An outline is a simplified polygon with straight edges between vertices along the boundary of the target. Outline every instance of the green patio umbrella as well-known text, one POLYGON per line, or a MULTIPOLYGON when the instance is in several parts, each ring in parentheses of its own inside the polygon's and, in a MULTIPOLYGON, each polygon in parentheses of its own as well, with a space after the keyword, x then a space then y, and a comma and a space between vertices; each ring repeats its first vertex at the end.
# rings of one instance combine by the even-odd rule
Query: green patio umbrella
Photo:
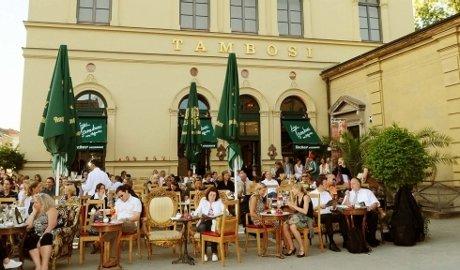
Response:
POLYGON ((187 159, 192 166, 193 170, 193 173, 195 173, 196 165, 198 161, 198 157, 201 151, 202 137, 201 131, 201 127, 198 103, 197 91, 195 82, 192 82, 190 88, 187 107, 181 133, 180 143, 185 145, 185 155, 187 159))
POLYGON ((44 110, 42 120, 39 127, 38 135, 43 137, 43 141, 47 151, 52 155, 52 168, 56 178, 56 195, 59 195, 59 180, 60 176, 67 176, 70 168, 76 156, 76 146, 79 140, 80 134, 75 107, 75 99, 70 74, 67 47, 66 45, 61 45, 58 54, 44 110))
MULTIPOLYGON (((239 110, 240 106, 239 97, 239 85, 237 63, 235 53, 230 53, 228 59, 227 68, 221 101, 218 114, 217 122, 215 128, 215 136, 228 142, 228 146, 227 150, 229 167, 234 169, 235 179, 237 178, 236 171, 242 166, 241 151, 238 143, 239 139, 239 110)), ((237 194, 237 190, 235 190, 235 194, 237 194)), ((237 186, 235 182, 235 189, 237 186)))

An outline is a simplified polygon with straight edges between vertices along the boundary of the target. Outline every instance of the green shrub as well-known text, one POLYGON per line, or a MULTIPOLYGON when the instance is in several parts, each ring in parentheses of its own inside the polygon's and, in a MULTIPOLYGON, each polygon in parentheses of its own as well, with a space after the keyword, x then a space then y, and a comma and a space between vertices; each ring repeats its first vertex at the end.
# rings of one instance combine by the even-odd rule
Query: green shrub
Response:
POLYGON ((21 170, 26 162, 25 157, 24 159, 24 154, 19 152, 17 148, 13 148, 9 146, 0 146, 0 167, 2 167, 6 169, 11 169, 15 171, 17 171, 21 170))
POLYGON ((416 136, 407 130, 394 124, 394 125, 385 129, 370 140, 366 148, 365 159, 365 163, 372 173, 373 176, 383 182, 386 186, 397 189, 403 186, 410 186, 418 183, 424 180, 425 176, 425 171, 430 165, 429 154, 419 141, 416 136))

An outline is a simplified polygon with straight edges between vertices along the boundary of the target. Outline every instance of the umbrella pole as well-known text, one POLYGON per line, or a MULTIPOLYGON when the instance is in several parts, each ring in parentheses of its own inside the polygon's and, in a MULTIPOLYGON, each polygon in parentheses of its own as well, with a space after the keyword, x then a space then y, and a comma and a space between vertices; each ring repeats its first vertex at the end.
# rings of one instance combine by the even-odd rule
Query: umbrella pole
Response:
POLYGON ((59 161, 56 168, 55 177, 55 195, 56 197, 59 196, 60 180, 61 164, 61 162, 59 161))
POLYGON ((196 174, 196 166, 194 163, 192 166, 192 170, 193 174, 196 174))
POLYGON ((233 167, 233 168, 235 183, 235 191, 234 189, 235 195, 235 200, 239 199, 238 198, 238 183, 237 185, 239 178, 238 172, 237 170, 238 166, 238 162, 237 158, 235 158, 233 164, 234 162, 233 167))

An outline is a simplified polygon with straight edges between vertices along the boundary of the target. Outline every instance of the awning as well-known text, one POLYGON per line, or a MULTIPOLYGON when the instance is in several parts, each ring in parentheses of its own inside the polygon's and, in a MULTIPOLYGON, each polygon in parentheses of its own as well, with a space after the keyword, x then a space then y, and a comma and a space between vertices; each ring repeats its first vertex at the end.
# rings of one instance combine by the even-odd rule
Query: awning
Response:
MULTIPOLYGON (((216 148, 217 146, 217 140, 215 136, 214 135, 214 130, 211 121, 211 119, 207 118, 200 118, 201 129, 202 139, 202 147, 205 148, 216 148)), ((180 124, 179 128, 182 129, 183 121, 183 119, 180 119, 180 124)))
POLYGON ((217 140, 215 136, 214 135, 214 130, 211 121, 211 119, 201 118, 201 128, 202 138, 203 140, 202 147, 207 148, 213 148, 217 147, 217 140))
POLYGON ((103 150, 107 142, 107 127, 106 118, 100 117, 81 117, 77 120, 79 120, 79 124, 81 132, 81 143, 77 147, 78 150, 103 150))
POLYGON ((301 119, 297 120, 282 120, 282 124, 288 133, 294 145, 294 150, 304 150, 319 149, 322 143, 321 140, 314 129, 311 125, 309 121, 305 119, 301 119))

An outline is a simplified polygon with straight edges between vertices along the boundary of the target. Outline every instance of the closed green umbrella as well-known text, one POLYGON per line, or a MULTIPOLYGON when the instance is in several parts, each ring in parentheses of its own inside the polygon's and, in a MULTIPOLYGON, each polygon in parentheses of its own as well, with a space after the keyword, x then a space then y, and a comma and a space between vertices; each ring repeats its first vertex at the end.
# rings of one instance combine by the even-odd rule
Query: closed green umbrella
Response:
MULTIPOLYGON (((235 179, 237 178, 237 169, 241 167, 242 160, 241 159, 241 151, 238 143, 239 139, 239 110, 240 106, 239 97, 239 85, 237 63, 235 53, 230 53, 228 59, 227 68, 221 101, 218 114, 217 122, 215 128, 215 136, 228 142, 228 161, 229 167, 234 169, 235 179)), ((236 189, 234 194, 237 194, 236 189)), ((235 182, 235 189, 237 186, 235 182)))
POLYGON ((199 155, 201 151, 202 138, 198 102, 196 83, 192 81, 190 88, 187 107, 181 133, 180 143, 185 145, 185 155, 187 159, 193 168, 193 173, 195 173, 196 164, 197 164, 199 155))
POLYGON ((75 99, 70 74, 67 47, 66 45, 61 45, 58 54, 45 106, 41 123, 40 123, 38 135, 43 137, 43 141, 47 151, 52 154, 52 167, 53 171, 56 176, 56 195, 59 195, 59 180, 60 176, 67 176, 70 167, 75 159, 76 153, 76 146, 79 140, 80 134, 75 107, 75 99))

